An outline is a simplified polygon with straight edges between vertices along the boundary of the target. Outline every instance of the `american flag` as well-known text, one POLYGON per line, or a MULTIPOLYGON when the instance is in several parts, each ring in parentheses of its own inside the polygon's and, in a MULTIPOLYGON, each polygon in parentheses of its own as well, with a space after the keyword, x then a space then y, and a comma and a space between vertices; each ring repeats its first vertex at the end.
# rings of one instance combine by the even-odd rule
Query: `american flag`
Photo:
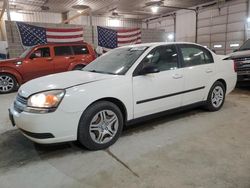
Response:
POLYGON ((40 27, 20 22, 16 22, 17 27, 20 35, 21 41, 23 46, 28 47, 40 44, 53 43, 57 43, 78 42, 82 42, 83 40, 83 28, 72 28, 68 29, 64 28, 58 29, 60 28, 48 28, 40 27))
POLYGON ((126 45, 135 44, 141 43, 141 31, 139 28, 131 29, 121 29, 115 30, 98 26, 97 25, 98 35, 98 45, 104 48, 105 51, 118 47, 126 45))

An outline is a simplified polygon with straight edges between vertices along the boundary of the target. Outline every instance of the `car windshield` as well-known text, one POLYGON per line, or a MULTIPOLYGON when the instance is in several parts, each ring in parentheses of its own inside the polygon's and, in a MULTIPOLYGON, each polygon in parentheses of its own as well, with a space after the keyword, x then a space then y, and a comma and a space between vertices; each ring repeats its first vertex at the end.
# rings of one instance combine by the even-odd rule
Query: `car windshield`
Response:
POLYGON ((144 46, 142 47, 129 47, 119 48, 112 50, 98 58, 82 69, 84 71, 95 72, 107 74, 124 75, 135 62, 143 53, 143 52, 148 48, 144 46))
POLYGON ((250 40, 247 40, 239 49, 239 51, 250 50, 250 40))
POLYGON ((25 58, 29 52, 30 52, 32 48, 30 47, 26 49, 20 56, 20 58, 25 58))

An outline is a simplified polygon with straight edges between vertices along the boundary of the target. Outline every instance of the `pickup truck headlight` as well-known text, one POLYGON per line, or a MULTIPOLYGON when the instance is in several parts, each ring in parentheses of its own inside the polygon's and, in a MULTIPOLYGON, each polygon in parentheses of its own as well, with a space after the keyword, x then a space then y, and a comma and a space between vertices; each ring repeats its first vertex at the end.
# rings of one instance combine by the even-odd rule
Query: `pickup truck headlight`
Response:
POLYGON ((44 113, 53 112, 55 111, 62 100, 65 94, 65 90, 50 90, 52 91, 48 91, 37 93, 33 95, 32 95, 28 98, 28 102, 26 111, 30 112, 39 113, 44 113))

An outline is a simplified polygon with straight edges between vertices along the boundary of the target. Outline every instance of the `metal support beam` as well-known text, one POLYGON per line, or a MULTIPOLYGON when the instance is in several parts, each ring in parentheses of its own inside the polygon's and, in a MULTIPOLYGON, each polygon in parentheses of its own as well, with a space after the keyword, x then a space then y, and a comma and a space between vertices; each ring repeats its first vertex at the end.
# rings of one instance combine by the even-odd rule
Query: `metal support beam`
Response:
POLYGON ((197 7, 195 11, 196 20, 195 33, 195 43, 199 42, 198 41, 198 19, 199 11, 199 7, 197 7))
POLYGON ((93 24, 92 11, 93 10, 89 9, 89 16, 91 29, 92 36, 91 34, 92 38, 92 44, 94 44, 94 28, 93 24))
POLYGON ((176 42, 176 33, 177 29, 176 24, 176 13, 173 14, 174 24, 174 42, 176 42))
POLYGON ((5 0, 7 13, 7 20, 10 21, 11 21, 11 18, 9 4, 9 0, 5 0))

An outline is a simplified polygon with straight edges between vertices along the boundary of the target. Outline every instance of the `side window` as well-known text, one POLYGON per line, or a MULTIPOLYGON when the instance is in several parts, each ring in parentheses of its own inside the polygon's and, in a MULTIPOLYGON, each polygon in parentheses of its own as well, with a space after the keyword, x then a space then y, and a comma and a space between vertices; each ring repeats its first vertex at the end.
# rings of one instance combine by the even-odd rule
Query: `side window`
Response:
POLYGON ((70 46, 58 46, 54 47, 55 52, 55 56, 64 56, 73 55, 72 51, 70 46))
POLYGON ((72 46, 74 54, 76 55, 80 55, 89 54, 88 48, 86 46, 82 45, 75 45, 77 46, 72 46))
POLYGON ((50 48, 46 47, 47 48, 40 48, 36 50, 32 53, 30 57, 33 58, 39 58, 46 57, 50 57, 50 48))
POLYGON ((182 45, 180 46, 181 52, 183 57, 184 67, 188 67, 193 66, 206 64, 211 63, 213 63, 213 58, 210 52, 205 49, 204 49, 201 47, 196 46, 192 45, 182 45))
POLYGON ((177 69, 178 65, 178 57, 177 52, 175 46, 159 46, 153 50, 144 58, 143 63, 143 67, 150 65, 154 66, 160 70, 161 71, 163 71, 177 69))

